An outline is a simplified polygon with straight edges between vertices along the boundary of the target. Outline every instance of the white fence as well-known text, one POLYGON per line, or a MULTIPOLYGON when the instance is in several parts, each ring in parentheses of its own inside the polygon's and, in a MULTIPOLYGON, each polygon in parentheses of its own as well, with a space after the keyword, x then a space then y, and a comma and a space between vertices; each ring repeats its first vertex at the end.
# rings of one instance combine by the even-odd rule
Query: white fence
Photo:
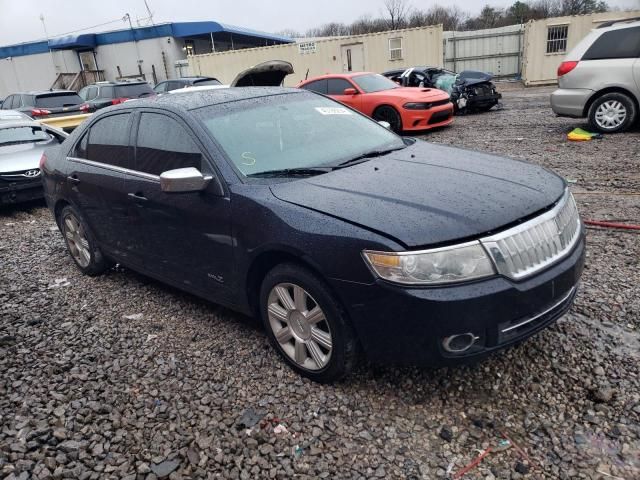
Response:
POLYGON ((513 25, 500 28, 461 32, 447 31, 443 33, 444 49, 444 62, 445 68, 458 72, 465 70, 478 70, 492 73, 497 77, 519 77, 521 73, 524 29, 523 25, 513 25))

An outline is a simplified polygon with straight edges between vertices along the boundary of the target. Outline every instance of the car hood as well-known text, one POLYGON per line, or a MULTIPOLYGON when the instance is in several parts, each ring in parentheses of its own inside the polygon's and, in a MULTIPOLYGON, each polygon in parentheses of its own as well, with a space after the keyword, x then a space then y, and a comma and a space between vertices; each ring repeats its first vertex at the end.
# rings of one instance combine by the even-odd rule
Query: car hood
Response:
POLYGON ((272 192, 279 199, 332 216, 382 234, 409 248, 440 245, 471 239, 503 229, 548 208, 558 201, 564 193, 565 183, 560 177, 541 167, 535 165, 482 153, 448 147, 418 141, 412 146, 357 165, 308 179, 271 185, 272 192))
POLYGON ((458 76, 457 83, 468 86, 477 84, 482 83, 489 82, 493 79, 493 75, 489 73, 469 70, 461 71, 458 76))
POLYGON ((45 149, 52 145, 49 143, 39 145, 33 144, 19 144, 0 147, 0 172, 13 172, 39 168, 39 161, 45 149))
POLYGON ((400 87, 382 91, 365 94, 368 96, 377 96, 386 98, 393 97, 410 101, 434 101, 447 99, 448 97, 447 93, 437 89, 432 88, 400 87))
POLYGON ((232 87, 261 86, 280 86, 287 75, 295 73, 292 64, 285 61, 275 60, 261 63, 243 71, 237 75, 230 85, 232 87))

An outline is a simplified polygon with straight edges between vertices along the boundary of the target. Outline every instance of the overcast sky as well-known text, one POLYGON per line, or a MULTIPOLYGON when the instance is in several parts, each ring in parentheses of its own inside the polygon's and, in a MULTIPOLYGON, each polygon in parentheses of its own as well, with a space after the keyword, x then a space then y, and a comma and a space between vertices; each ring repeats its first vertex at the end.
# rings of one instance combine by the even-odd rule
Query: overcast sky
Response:
MULTIPOLYGON (((363 15, 378 15, 382 12, 383 0, 324 0, 320 2, 310 2, 303 0, 281 0, 275 1, 253 0, 147 0, 155 22, 214 20, 274 33, 284 29, 293 29, 303 32, 309 28, 333 21, 348 23, 363 15)), ((44 15, 46 27, 50 37, 108 22, 113 22, 86 31, 102 31, 122 28, 128 26, 120 18, 129 13, 135 27, 137 18, 148 17, 143 0, 0 0, 0 45, 4 45, 40 39, 45 37, 40 15, 44 15)), ((491 0, 487 2, 475 0, 442 0, 435 2, 424 0, 410 0, 410 4, 417 8, 428 9, 432 4, 449 5, 455 4, 472 13, 477 13, 485 3, 498 7, 506 7, 516 0, 491 0)), ((622 8, 640 8, 640 0, 608 0, 608 4, 622 8)))

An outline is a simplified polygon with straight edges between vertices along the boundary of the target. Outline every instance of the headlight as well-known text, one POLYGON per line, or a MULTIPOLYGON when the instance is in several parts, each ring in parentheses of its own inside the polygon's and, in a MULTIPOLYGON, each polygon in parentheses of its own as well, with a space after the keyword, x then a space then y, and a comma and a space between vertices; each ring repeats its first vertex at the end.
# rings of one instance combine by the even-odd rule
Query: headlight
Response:
POLYGON ((374 272, 379 277, 392 282, 417 285, 444 284, 465 281, 494 275, 495 271, 492 262, 481 245, 477 241, 456 246, 415 252, 378 252, 365 250, 363 254, 366 261, 374 272))
POLYGON ((430 103, 407 103, 402 106, 406 109, 413 110, 426 110, 431 109, 433 105, 430 103))

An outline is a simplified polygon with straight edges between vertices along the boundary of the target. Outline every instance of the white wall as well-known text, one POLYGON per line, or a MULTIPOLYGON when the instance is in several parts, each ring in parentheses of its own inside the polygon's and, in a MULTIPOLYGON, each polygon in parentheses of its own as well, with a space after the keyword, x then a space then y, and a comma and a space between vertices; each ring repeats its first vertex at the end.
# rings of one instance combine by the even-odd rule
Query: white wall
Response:
POLYGON ((310 77, 330 73, 339 73, 343 71, 342 47, 358 45, 364 52, 364 70, 377 72, 417 65, 443 66, 443 56, 442 25, 418 28, 347 37, 332 37, 315 41, 316 49, 315 53, 300 53, 298 44, 290 44, 196 55, 189 58, 190 74, 214 76, 224 83, 230 83, 236 75, 247 68, 268 60, 283 60, 292 63, 296 73, 285 78, 285 85, 292 86, 304 79, 308 70, 310 77), (393 38, 402 38, 403 58, 395 60, 390 60, 389 40, 393 38))
POLYGON ((18 91, 43 90, 50 88, 60 72, 77 72, 81 69, 76 52, 72 51, 55 51, 33 55, 13 57, 5 59, 0 59, 0 99, 10 94, 18 91))

